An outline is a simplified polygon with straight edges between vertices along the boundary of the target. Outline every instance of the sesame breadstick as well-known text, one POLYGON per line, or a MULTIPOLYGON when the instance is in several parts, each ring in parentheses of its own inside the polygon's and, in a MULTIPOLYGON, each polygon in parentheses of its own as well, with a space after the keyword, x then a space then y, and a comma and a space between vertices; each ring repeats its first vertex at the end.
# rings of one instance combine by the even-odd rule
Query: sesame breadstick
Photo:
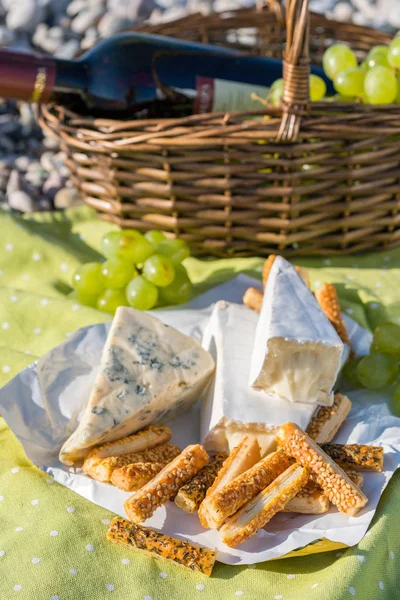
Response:
POLYGON ((302 488, 296 495, 296 496, 289 501, 283 510, 283 512, 291 512, 303 514, 321 514, 326 513, 329 509, 330 503, 327 496, 319 485, 315 481, 310 480, 305 487, 302 488))
POLYGON ((155 426, 150 426, 136 433, 113 442, 103 444, 92 449, 85 459, 86 467, 87 472, 95 466, 103 458, 119 456, 124 454, 141 452, 159 445, 168 443, 172 435, 170 428, 164 425, 157 425, 155 426))
MULTIPOLYGON (((329 509, 330 503, 328 497, 319 485, 314 481, 310 480, 304 488, 300 490, 298 494, 291 500, 289 502, 283 510, 283 512, 291 512, 303 514, 321 514, 326 513, 329 509)), ((361 489, 363 482, 363 477, 361 473, 354 471, 346 470, 346 473, 351 480, 357 487, 361 489)))
POLYGON ((111 477, 111 483, 120 489, 127 491, 136 491, 140 489, 157 475, 168 463, 158 463, 140 462, 138 463, 134 463, 123 466, 114 470, 111 477))
POLYGON ((227 457, 227 452, 221 452, 211 459, 209 463, 192 479, 182 487, 180 489, 174 500, 175 504, 185 512, 192 513, 196 511, 205 497, 207 491, 214 481, 224 461, 227 457))
POLYGON ((208 490, 205 498, 201 504, 198 512, 200 521, 203 527, 208 528, 212 528, 212 515, 209 515, 207 498, 247 470, 261 460, 259 444, 253 436, 245 436, 238 445, 232 451, 228 457, 224 462, 213 484, 208 490))
POLYGON ((276 257, 276 255, 272 254, 270 254, 264 263, 262 274, 262 280, 264 289, 265 288, 267 283, 268 277, 276 257))
POLYGON ((332 406, 322 406, 318 408, 307 428, 306 432, 313 440, 319 444, 326 443, 332 441, 341 426, 345 420, 351 408, 351 402, 348 397, 338 393, 336 393, 334 397, 334 402, 332 406))
POLYGON ((276 451, 267 456, 223 487, 207 497, 204 503, 204 508, 207 512, 207 521, 210 528, 216 529, 220 527, 226 519, 235 513, 245 504, 269 485, 282 473, 290 466, 291 461, 282 451, 276 451))
POLYGON ((216 552, 207 548, 195 545, 186 541, 173 538, 155 530, 139 526, 119 517, 113 519, 107 532, 107 540, 124 547, 137 550, 146 554, 152 558, 157 558, 172 562, 178 566, 185 568, 191 571, 198 572, 210 577, 216 558, 216 552))
POLYGON ((351 346, 347 330, 342 317, 339 301, 335 286, 329 283, 324 283, 323 286, 315 291, 315 296, 318 303, 335 329, 342 341, 349 346, 351 346))
POLYGON ((277 436, 277 441, 283 448, 285 452, 303 466, 309 468, 311 476, 322 488, 330 500, 341 511, 353 517, 368 502, 367 498, 353 483, 343 470, 296 424, 288 422, 279 429, 277 436))
POLYGON ((149 518, 159 506, 165 503, 173 496, 175 496, 179 489, 205 466, 210 458, 205 450, 200 444, 189 446, 142 488, 130 497, 124 504, 125 510, 130 520, 135 523, 139 523, 149 518))
POLYGON ((260 312, 262 304, 263 298, 263 292, 255 288, 251 287, 246 290, 246 291, 243 297, 243 302, 247 307, 256 311, 260 312))
POLYGON ((295 463, 286 470, 265 489, 243 507, 224 524, 220 531, 224 543, 231 547, 236 547, 253 535, 260 529, 266 525, 276 513, 283 510, 287 504, 300 490, 308 482, 308 470, 295 463))
POLYGON ((379 446, 373 446, 354 444, 323 444, 321 447, 325 453, 339 465, 343 468, 347 468, 355 470, 360 470, 381 472, 383 468, 383 462, 384 458, 383 447, 379 446))
POLYGON ((105 482, 110 482, 114 470, 133 463, 162 463, 166 464, 175 458, 182 451, 178 447, 172 444, 165 444, 149 449, 142 451, 144 452, 131 453, 94 460, 94 457, 87 459, 84 463, 82 468, 95 480, 105 482))

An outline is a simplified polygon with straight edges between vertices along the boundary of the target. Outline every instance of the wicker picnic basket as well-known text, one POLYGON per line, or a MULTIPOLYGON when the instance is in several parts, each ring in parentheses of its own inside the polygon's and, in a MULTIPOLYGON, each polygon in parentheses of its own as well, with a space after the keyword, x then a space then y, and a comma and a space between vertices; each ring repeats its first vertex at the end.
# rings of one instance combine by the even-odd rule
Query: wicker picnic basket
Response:
POLYGON ((140 30, 194 40, 240 47, 252 53, 284 57, 285 88, 281 108, 260 106, 257 119, 248 119, 250 113, 204 114, 178 119, 120 121, 82 118, 56 106, 40 108, 42 125, 57 135, 68 155, 73 180, 80 190, 86 203, 97 210, 102 218, 122 226, 145 230, 157 228, 186 239, 197 255, 233 256, 260 255, 276 252, 287 255, 349 254, 372 248, 391 248, 400 242, 400 105, 377 106, 355 103, 322 102, 310 104, 308 96, 309 61, 319 63, 325 48, 337 40, 349 43, 361 60, 372 45, 390 42, 387 35, 367 28, 330 21, 321 15, 309 14, 307 0, 287 0, 285 17, 279 0, 272 0, 264 6, 205 16, 193 15, 175 22, 154 26, 144 26, 140 30))

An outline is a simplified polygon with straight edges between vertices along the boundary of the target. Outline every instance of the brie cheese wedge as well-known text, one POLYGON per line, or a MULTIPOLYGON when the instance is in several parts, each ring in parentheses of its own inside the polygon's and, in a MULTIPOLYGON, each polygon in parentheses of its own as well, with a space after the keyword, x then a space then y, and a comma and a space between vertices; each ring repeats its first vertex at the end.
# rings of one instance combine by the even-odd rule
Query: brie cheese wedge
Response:
POLYGON ((244 435, 255 436, 259 444, 262 456, 275 447, 275 435, 280 425, 286 422, 289 417, 301 427, 306 428, 314 412, 314 406, 305 404, 294 404, 262 391, 256 391, 248 385, 252 352, 257 324, 258 314, 242 305, 220 301, 215 305, 203 337, 203 345, 212 355, 216 364, 216 373, 214 383, 208 390, 202 401, 200 430, 203 443, 209 452, 230 451, 239 444, 244 435))
POLYGON ((150 315, 129 307, 119 307, 112 323, 103 352, 99 373, 77 429, 64 444, 60 453, 60 460, 67 465, 84 458, 92 447, 101 443, 110 442, 137 431, 152 423, 164 422, 190 408, 200 397, 211 378, 215 368, 212 356, 194 340, 150 315))
POLYGON ((319 306, 314 297, 292 265, 281 257, 276 257, 268 279, 257 327, 251 364, 250 383, 254 388, 261 389, 293 402, 327 405, 332 405, 333 401, 332 389, 340 369, 344 345, 328 319, 319 306))

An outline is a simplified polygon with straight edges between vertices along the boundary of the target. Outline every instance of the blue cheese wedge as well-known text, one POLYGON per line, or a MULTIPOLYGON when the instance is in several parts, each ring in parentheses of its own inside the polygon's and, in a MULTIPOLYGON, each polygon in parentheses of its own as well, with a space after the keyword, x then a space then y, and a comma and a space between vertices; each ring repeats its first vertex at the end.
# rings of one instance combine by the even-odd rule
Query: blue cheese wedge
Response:
POLYGON ((201 408, 201 441, 210 453, 225 451, 229 452, 238 445, 244 435, 254 436, 258 441, 262 457, 275 447, 275 435, 280 425, 287 421, 288 416, 302 428, 306 428, 312 417, 315 407, 307 404, 294 404, 262 391, 256 391, 248 385, 252 352, 257 324, 258 314, 242 305, 221 301, 215 305, 203 337, 203 347, 210 351, 216 363, 216 371, 214 384, 203 398, 201 408))
POLYGON ((76 431, 65 442, 60 453, 60 460, 66 464, 71 464, 85 457, 94 445, 114 441, 154 423, 164 422, 190 408, 201 396, 212 376, 215 366, 212 356, 194 340, 150 315, 132 308, 120 307, 115 314, 103 352, 100 370, 76 431))
POLYGON ((297 402, 332 406, 333 401, 332 390, 340 368, 344 345, 312 294, 291 264, 281 257, 277 257, 270 271, 256 332, 250 375, 250 384, 254 387, 276 395, 291 402, 297 402))

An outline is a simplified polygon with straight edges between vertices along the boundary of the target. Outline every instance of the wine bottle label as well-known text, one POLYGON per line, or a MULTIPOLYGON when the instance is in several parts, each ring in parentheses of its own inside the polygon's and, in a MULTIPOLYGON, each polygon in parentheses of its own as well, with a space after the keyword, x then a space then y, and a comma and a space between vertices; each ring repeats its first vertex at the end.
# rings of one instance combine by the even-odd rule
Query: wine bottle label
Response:
POLYGON ((197 114, 219 112, 228 112, 254 110, 262 109, 262 105, 253 95, 257 95, 264 99, 268 94, 270 88, 266 86, 262 86, 220 79, 216 79, 198 76, 196 79, 196 88, 197 94, 193 112, 197 114))

